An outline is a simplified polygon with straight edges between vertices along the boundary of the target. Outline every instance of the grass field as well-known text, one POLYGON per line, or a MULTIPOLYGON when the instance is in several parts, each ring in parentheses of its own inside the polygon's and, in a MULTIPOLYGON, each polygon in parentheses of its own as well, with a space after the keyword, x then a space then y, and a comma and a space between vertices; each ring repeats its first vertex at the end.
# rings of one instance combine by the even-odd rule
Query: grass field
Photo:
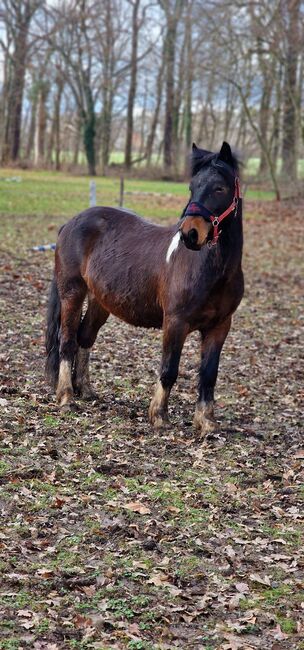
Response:
MULTIPOLYGON (((30 171, 3 169, 0 172, 0 213, 23 215, 41 215, 69 217, 89 206, 89 178, 84 176, 74 176, 58 172, 30 171)), ((124 206, 137 211, 144 216, 150 218, 178 218, 180 213, 188 198, 188 188, 186 183, 179 183, 131 179, 125 179, 125 189, 124 206), (168 194, 172 195, 172 200, 168 201, 168 194), (134 191, 138 194, 127 194, 134 191), (153 193, 150 197, 147 193, 153 193)), ((105 178, 95 178, 97 201, 97 205, 117 205, 119 200, 119 193, 120 179, 111 177, 105 178)), ((269 200, 273 198, 273 193, 268 191, 253 190, 249 188, 246 194, 246 199, 269 200)))
MULTIPOLYGON (((244 266, 246 294, 236 314, 222 356, 216 394, 220 432, 203 440, 196 437, 192 424, 197 388, 198 336, 189 336, 183 353, 179 378, 170 402, 170 427, 159 434, 151 429, 146 415, 160 361, 161 333, 131 327, 111 317, 102 329, 92 354, 92 380, 100 398, 91 403, 78 402, 79 411, 65 414, 57 409, 51 389, 44 384, 44 328, 48 290, 55 257, 52 252, 36 253, 30 250, 35 244, 55 240, 58 227, 65 219, 88 204, 88 178, 2 169, 1 176, 21 176, 21 183, 1 183, 0 256, 1 287, 0 372, 0 493, 1 515, 0 538, 0 650, 271 650, 303 650, 303 560, 301 556, 303 500, 302 376, 303 222, 303 203, 290 206, 269 201, 246 201, 244 266)), ((126 205, 162 223, 176 219, 185 203, 186 185, 133 181, 127 181, 126 190, 158 192, 154 195, 126 195, 126 205)), ((115 203, 118 195, 117 179, 97 179, 98 201, 115 203)))

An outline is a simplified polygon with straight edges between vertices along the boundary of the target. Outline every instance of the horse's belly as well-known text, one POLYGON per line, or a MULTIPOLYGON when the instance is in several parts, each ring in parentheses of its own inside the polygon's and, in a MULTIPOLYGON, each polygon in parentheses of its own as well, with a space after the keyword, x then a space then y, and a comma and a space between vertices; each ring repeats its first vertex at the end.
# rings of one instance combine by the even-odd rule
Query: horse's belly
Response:
POLYGON ((151 305, 147 305, 124 299, 118 300, 116 296, 114 299, 111 295, 103 295, 99 301, 105 309, 118 318, 132 325, 140 327, 151 328, 161 328, 163 321, 163 312, 155 306, 154 310, 151 305))
POLYGON ((106 278, 100 272, 97 279, 85 278, 90 291, 95 297, 97 301, 105 310, 122 320, 132 325, 147 328, 161 328, 163 321, 163 311, 158 302, 156 289, 152 286, 148 287, 144 281, 140 282, 123 282, 124 277, 119 279, 119 275, 113 274, 112 278, 106 278))

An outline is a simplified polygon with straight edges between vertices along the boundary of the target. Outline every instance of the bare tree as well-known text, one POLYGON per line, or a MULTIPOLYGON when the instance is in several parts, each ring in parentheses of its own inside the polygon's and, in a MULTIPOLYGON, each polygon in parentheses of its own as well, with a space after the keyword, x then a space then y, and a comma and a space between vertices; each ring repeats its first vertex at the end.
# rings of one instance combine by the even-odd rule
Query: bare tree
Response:
POLYGON ((83 144, 88 166, 89 175, 96 175, 96 155, 95 146, 96 124, 96 112, 95 108, 97 99, 96 86, 96 77, 100 71, 94 56, 94 41, 92 37, 94 32, 94 22, 96 15, 96 3, 91 3, 84 0, 71 0, 64 5, 52 8, 49 12, 53 20, 52 30, 49 39, 50 45, 54 50, 59 52, 61 57, 65 64, 62 70, 62 74, 73 95, 81 121, 83 144))
POLYGON ((127 170, 131 167, 132 151, 133 123, 133 118, 134 102, 136 93, 137 75, 138 38, 138 35, 140 27, 138 16, 140 4, 140 0, 128 0, 128 1, 132 7, 132 30, 131 53, 131 70, 129 90, 128 95, 127 118, 126 133, 125 156, 125 166, 127 170))
POLYGON ((282 21, 286 28, 286 37, 285 66, 284 72, 283 105, 282 147, 282 176, 288 179, 295 180, 297 176, 297 120, 298 88, 297 77, 300 48, 300 40, 299 35, 300 23, 300 0, 281 0, 281 9, 282 21))
POLYGON ((173 131, 174 97, 175 87, 174 78, 176 54, 176 44, 177 28, 181 15, 183 7, 183 0, 158 0, 164 12, 166 21, 165 49, 166 83, 166 102, 165 111, 164 134, 164 163, 166 171, 170 173, 172 167, 173 157, 173 131))
POLYGON ((43 5, 43 0, 23 0, 23 3, 16 0, 1 0, 0 9, 0 18, 5 27, 6 33, 6 42, 2 40, 2 46, 6 52, 9 62, 10 73, 8 83, 6 121, 4 132, 4 143, 2 157, 4 161, 10 160, 15 161, 19 158, 21 128, 22 110, 26 67, 29 54, 29 30, 32 19, 37 9, 43 5))
POLYGON ((298 157, 303 153, 304 36, 303 3, 299 0, 280 0, 270 3, 266 0, 236 0, 233 12, 227 0, 137 0, 16 0, 0 0, 0 50, 2 70, 0 86, 0 144, 2 162, 21 159, 22 155, 38 164, 81 163, 84 151, 89 173, 95 175, 99 163, 102 172, 106 174, 113 146, 124 152, 126 168, 145 158, 148 166, 162 157, 167 175, 182 168, 185 152, 194 137, 210 150, 217 147, 224 138, 232 141, 248 155, 259 157, 260 176, 271 179, 277 198, 280 194, 282 179, 296 179, 298 157), (280 151, 282 155, 282 178, 277 174, 280 151))

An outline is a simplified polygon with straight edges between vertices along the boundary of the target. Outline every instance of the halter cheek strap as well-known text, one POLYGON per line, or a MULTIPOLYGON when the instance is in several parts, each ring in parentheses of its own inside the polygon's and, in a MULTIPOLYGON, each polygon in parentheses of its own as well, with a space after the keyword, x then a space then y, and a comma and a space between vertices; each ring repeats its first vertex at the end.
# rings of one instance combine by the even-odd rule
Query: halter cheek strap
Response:
POLYGON ((221 230, 219 230, 220 223, 229 215, 233 212, 237 212, 238 203, 240 196, 240 191, 239 178, 235 176, 235 188, 233 200, 229 207, 221 214, 219 216, 215 216, 200 202, 194 202, 190 201, 188 205, 184 214, 184 217, 189 216, 193 216, 195 215, 200 216, 209 221, 211 221, 213 228, 213 239, 207 242, 209 248, 213 246, 217 243, 221 230))

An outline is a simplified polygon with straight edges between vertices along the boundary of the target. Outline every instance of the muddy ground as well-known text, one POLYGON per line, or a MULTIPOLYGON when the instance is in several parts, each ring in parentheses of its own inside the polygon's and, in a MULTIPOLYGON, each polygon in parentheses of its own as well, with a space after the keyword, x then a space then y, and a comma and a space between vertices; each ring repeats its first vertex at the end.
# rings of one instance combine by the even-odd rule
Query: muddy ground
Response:
POLYGON ((217 388, 217 415, 222 432, 203 441, 196 438, 191 424, 195 403, 199 349, 197 335, 191 336, 185 346, 178 383, 172 394, 170 409, 171 427, 163 433, 155 433, 148 424, 147 411, 160 360, 161 333, 132 328, 111 317, 101 331, 93 355, 92 376, 101 401, 82 403, 79 413, 61 414, 43 380, 43 329, 48 285, 52 273, 53 253, 34 253, 28 250, 48 232, 51 241, 60 222, 46 218, 2 217, 1 267, 3 303, 1 321, 1 417, 2 423, 0 473, 1 509, 0 547, 1 551, 0 647, 7 650, 80 648, 144 650, 170 650, 303 649, 303 560, 301 556, 301 470, 304 455, 301 437, 301 362, 303 335, 300 308, 303 297, 303 204, 293 210, 269 204, 247 206, 245 260, 246 293, 223 351, 217 388))

